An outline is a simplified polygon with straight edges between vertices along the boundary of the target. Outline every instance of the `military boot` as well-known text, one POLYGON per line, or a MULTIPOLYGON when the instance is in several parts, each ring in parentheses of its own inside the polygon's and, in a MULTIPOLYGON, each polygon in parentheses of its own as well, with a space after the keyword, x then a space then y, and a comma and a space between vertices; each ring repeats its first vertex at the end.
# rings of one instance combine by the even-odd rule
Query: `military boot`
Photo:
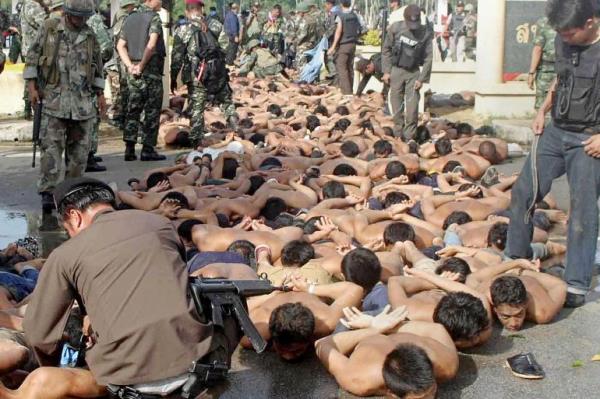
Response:
POLYGON ((125 161, 133 161, 137 160, 137 157, 135 153, 135 142, 126 142, 126 146, 125 153, 124 157, 125 161))
POLYGON ((44 192, 40 192, 42 203, 42 209, 43 213, 47 214, 52 212, 55 208, 54 198, 52 194, 52 193, 46 191, 44 192))
POLYGON ((166 156, 157 153, 153 147, 144 145, 141 152, 141 158, 140 156, 141 161, 158 161, 165 160, 166 156))
POLYGON ((86 167, 85 172, 103 172, 107 170, 106 166, 99 165, 95 159, 94 155, 90 152, 88 155, 87 163, 86 167))

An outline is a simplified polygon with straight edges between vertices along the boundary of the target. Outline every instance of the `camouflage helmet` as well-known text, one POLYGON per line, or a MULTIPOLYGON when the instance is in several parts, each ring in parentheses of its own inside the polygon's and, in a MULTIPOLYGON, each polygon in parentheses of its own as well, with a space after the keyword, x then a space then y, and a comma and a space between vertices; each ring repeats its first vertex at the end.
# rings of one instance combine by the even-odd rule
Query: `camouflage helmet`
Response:
POLYGON ((91 17, 95 12, 95 4, 94 0, 65 0, 65 3, 63 7, 64 13, 67 14, 80 17, 91 17))
POLYGON ((309 10, 308 4, 307 4, 303 2, 301 3, 299 3, 296 7, 296 11, 300 13, 307 13, 309 10))
POLYGON ((53 11, 60 7, 64 7, 65 0, 54 0, 52 1, 51 2, 49 8, 52 12, 53 11))
POLYGON ((248 50, 250 50, 256 47, 260 46, 260 41, 256 39, 253 39, 249 41, 246 46, 248 50))
POLYGON ((137 6, 138 4, 138 0, 121 0, 120 5, 121 8, 131 5, 133 5, 137 6))

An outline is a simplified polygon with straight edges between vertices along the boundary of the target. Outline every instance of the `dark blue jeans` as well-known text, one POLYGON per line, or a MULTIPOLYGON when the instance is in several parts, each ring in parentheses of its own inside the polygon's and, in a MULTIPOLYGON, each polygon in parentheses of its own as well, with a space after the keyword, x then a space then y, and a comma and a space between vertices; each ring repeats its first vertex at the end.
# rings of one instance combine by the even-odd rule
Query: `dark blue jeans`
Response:
MULTIPOLYGON (((590 135, 566 131, 551 125, 545 129, 539 141, 537 152, 537 162, 539 189, 538 196, 535 200, 539 201, 549 193, 553 180, 566 173, 570 192, 570 215, 568 229, 565 279, 570 293, 585 294, 590 290, 598 232, 598 206, 597 201, 600 194, 600 160, 589 156, 585 153, 582 142, 590 138, 590 135)), ((529 258, 533 255, 530 244, 533 234, 533 225, 531 220, 526 224, 524 217, 533 199, 532 174, 530 159, 530 154, 512 191, 512 196, 506 253, 510 258, 529 258)))

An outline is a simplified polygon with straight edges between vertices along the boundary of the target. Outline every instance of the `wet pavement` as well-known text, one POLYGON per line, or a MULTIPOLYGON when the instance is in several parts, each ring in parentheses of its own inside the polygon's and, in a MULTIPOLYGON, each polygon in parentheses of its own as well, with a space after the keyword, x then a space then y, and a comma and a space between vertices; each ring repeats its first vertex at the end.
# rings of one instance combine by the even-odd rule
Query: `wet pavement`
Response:
MULTIPOLYGON (((517 334, 508 334, 496 326, 494 337, 483 347, 460 356, 460 370, 456 379, 440 387, 438 398, 492 399, 543 398, 560 399, 600 397, 600 362, 589 361, 593 356, 600 353, 600 294, 595 292, 585 306, 574 311, 564 310, 552 324, 541 326, 528 326, 517 334), (530 381, 515 378, 505 366, 505 359, 522 351, 532 351, 548 376, 542 381, 530 381)), ((354 396, 344 393, 314 357, 295 364, 284 363, 272 353, 258 355, 250 351, 238 349, 233 360, 233 365, 228 384, 220 397, 226 399, 264 398, 307 399, 349 398, 354 396)), ((39 232, 43 221, 39 215, 39 198, 36 193, 37 170, 32 170, 29 149, 17 146, 0 146, 0 246, 25 234, 39 237, 44 253, 67 237, 61 232, 39 232)), ((113 181, 124 188, 129 177, 142 176, 147 168, 168 165, 177 151, 170 151, 168 161, 152 163, 123 162, 121 143, 103 140, 100 151, 108 168, 108 172, 92 175, 108 182, 113 181)), ((568 193, 565 178, 556 182, 553 191, 561 207, 568 208, 568 193)), ((519 171, 523 163, 523 158, 500 166, 500 171, 507 174, 519 171)))

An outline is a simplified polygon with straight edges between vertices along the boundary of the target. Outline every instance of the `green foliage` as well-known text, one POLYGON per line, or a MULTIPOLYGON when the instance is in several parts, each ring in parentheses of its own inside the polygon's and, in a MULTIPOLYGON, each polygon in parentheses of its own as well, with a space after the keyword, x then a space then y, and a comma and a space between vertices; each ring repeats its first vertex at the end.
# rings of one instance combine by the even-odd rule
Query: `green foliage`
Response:
POLYGON ((380 31, 376 30, 369 30, 362 38, 365 45, 376 46, 381 46, 381 38, 380 31))
POLYGON ((575 360, 571 365, 571 367, 575 368, 579 368, 584 366, 584 362, 580 360, 575 360))

